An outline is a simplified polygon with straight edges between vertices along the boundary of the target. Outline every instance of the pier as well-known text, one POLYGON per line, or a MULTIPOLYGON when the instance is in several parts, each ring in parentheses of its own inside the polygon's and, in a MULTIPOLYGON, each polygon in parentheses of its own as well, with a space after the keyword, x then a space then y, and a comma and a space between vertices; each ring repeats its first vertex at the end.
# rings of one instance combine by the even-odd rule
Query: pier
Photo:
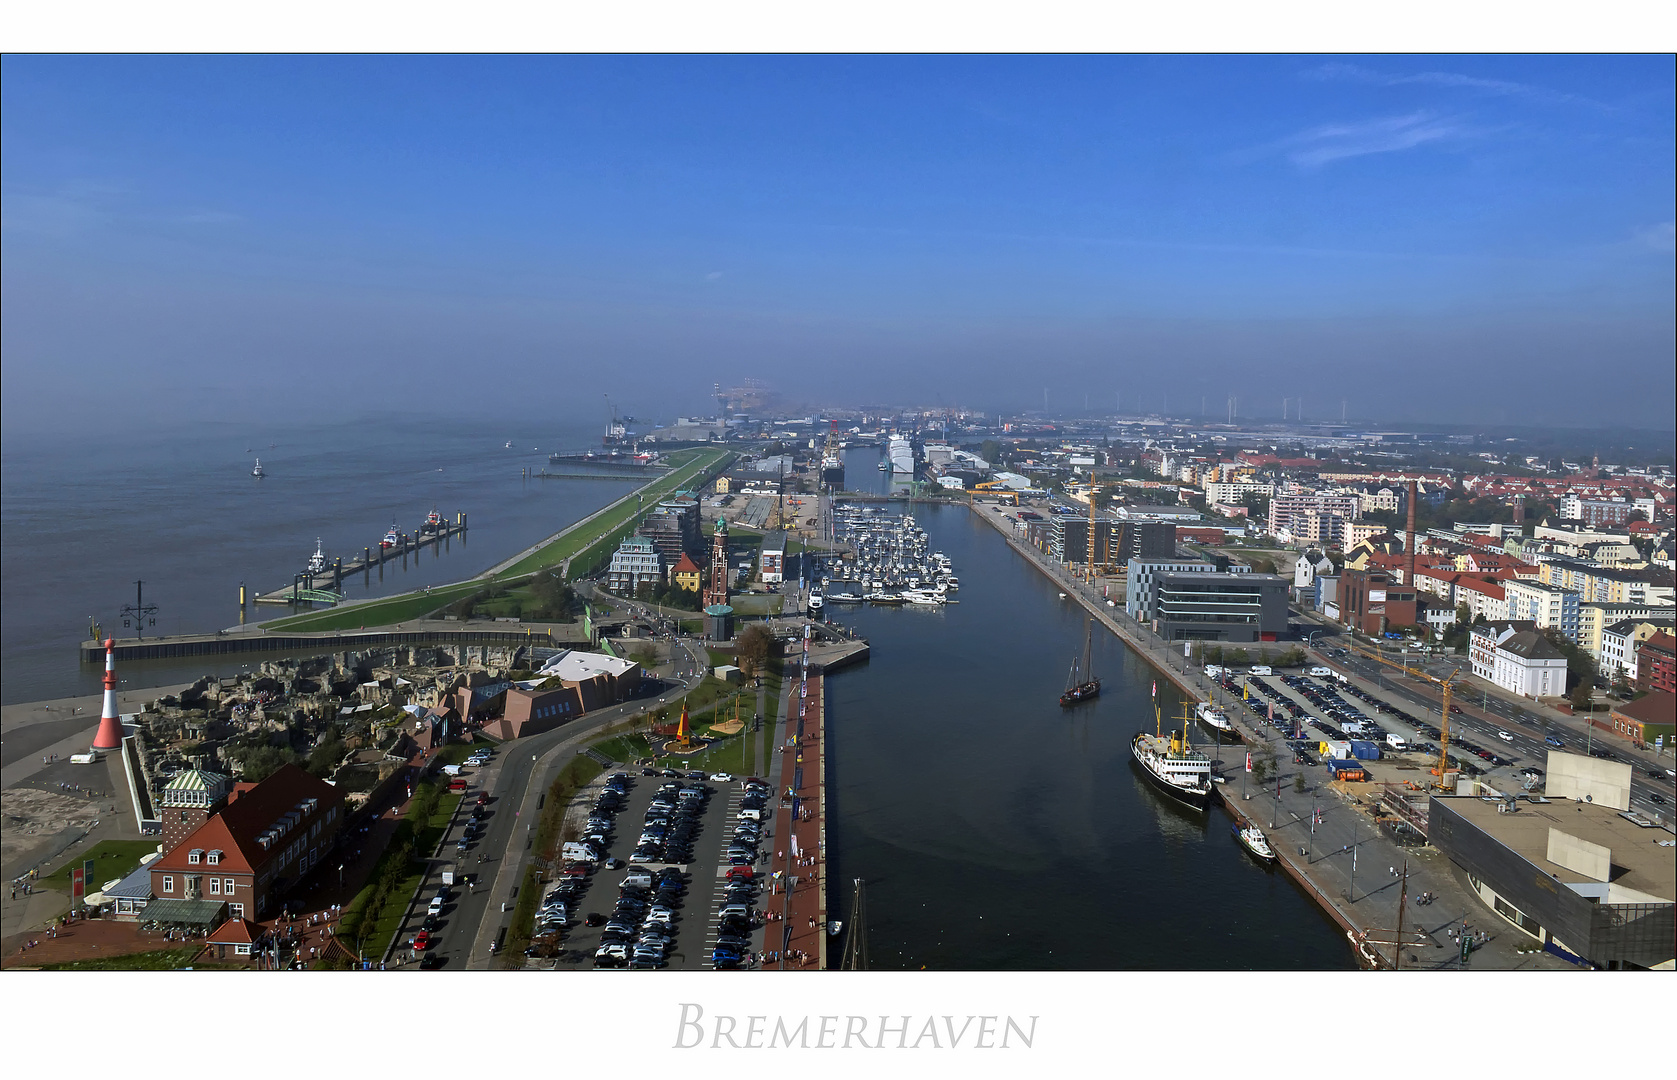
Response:
MULTIPOLYGON (((135 639, 117 639, 113 647, 117 661, 148 660, 185 657, 292 651, 341 652, 402 645, 423 646, 443 644, 572 646, 584 640, 565 632, 570 626, 503 625, 495 629, 474 629, 447 622, 436 622, 431 625, 411 624, 406 628, 386 628, 354 631, 266 633, 257 628, 245 631, 135 639)), ((83 641, 78 648, 83 663, 102 663, 105 655, 103 641, 83 641)))
MULTIPOLYGON (((775 892, 763 898, 765 909, 782 916, 769 924, 763 948, 781 954, 779 960, 762 964, 762 970, 824 970, 828 968, 828 903, 825 876, 827 865, 825 766, 825 694, 823 672, 811 654, 799 677, 787 677, 779 776, 768 777, 782 796, 782 808, 776 812, 772 843, 776 849, 770 863, 770 881, 775 892), (802 953, 802 961, 791 958, 792 952, 802 953)), ((794 670, 788 657, 787 671, 794 670)))
POLYGON ((416 558, 424 547, 447 547, 456 535, 464 541, 468 526, 466 514, 460 512, 453 523, 445 521, 433 528, 420 527, 413 535, 401 532, 394 547, 364 546, 361 556, 345 562, 342 558, 335 559, 332 566, 317 574, 300 571, 290 585, 270 592, 254 595, 252 602, 260 604, 295 604, 309 602, 335 602, 342 599, 342 582, 347 576, 370 573, 375 567, 382 569, 385 563, 401 559, 405 568, 409 556, 416 558))

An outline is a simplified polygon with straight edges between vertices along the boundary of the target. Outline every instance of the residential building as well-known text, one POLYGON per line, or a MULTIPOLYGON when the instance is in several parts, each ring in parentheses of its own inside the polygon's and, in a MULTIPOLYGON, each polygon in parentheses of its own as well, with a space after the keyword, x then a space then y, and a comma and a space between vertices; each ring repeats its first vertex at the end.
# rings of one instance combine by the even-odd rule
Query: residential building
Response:
POLYGON ((1583 498, 1570 494, 1561 500, 1560 513, 1563 518, 1580 521, 1592 528, 1600 525, 1623 526, 1636 506, 1628 501, 1583 498))
POLYGON ((608 570, 608 588, 619 595, 634 596, 643 583, 662 584, 665 580, 663 555, 659 552, 653 539, 645 536, 632 536, 625 539, 614 554, 608 570))
MULTIPOLYGON (((1359 498, 1353 495, 1313 494, 1277 494, 1270 501, 1266 531, 1274 535, 1285 529, 1295 536, 1313 537, 1319 542, 1331 542, 1320 537, 1323 531, 1336 531, 1330 520, 1337 518, 1344 522, 1355 520, 1360 514, 1359 498), (1324 526, 1323 515, 1330 522, 1324 526)), ((1337 546, 1343 545, 1343 536, 1338 536, 1332 542, 1337 546)))
POLYGON ((1530 620, 1540 629, 1557 629, 1575 643, 1579 637, 1580 598, 1579 594, 1539 581, 1504 580, 1501 584, 1505 594, 1507 617, 1516 620, 1530 620))
POLYGON ((1330 574, 1334 572, 1334 564, 1319 549, 1311 548, 1300 554, 1293 567, 1293 587, 1301 593, 1312 588, 1313 580, 1320 574, 1330 574))
POLYGON ((226 918, 262 918, 278 908, 284 897, 320 863, 334 847, 343 822, 343 795, 337 788, 290 763, 259 783, 235 785, 226 804, 171 850, 149 864, 154 899, 145 911, 146 918, 159 922, 218 926, 226 918), (185 902, 165 906, 171 900, 185 902))
POLYGON ((785 564, 786 534, 784 530, 776 529, 764 534, 759 561, 759 575, 764 584, 779 584, 784 580, 785 564))
POLYGON ((1645 604, 1615 604, 1603 602, 1585 601, 1579 604, 1579 627, 1578 644, 1599 664, 1601 660, 1601 633, 1606 627, 1626 619, 1644 618, 1656 613, 1669 617, 1677 612, 1675 608, 1655 607, 1645 604))
POLYGON ((1287 630, 1287 578, 1272 574, 1177 572, 1166 572, 1156 575, 1153 628, 1165 640, 1208 640, 1232 642, 1274 641, 1287 630))
POLYGON ((1498 643, 1494 650, 1490 681, 1505 690, 1530 698, 1563 697, 1567 691, 1567 657, 1539 631, 1532 629, 1519 631, 1498 643))
POLYGON ((1274 484, 1247 482, 1206 482, 1203 486, 1207 503, 1216 503, 1239 504, 1248 494, 1255 494, 1271 499, 1275 494, 1274 484))
POLYGON ((1671 748, 1677 739, 1677 697, 1669 691, 1653 691, 1632 701, 1620 704, 1611 709, 1610 720, 1614 731, 1645 747, 1656 746, 1663 750, 1671 748))
POLYGON ((1389 533, 1389 527, 1377 521, 1346 521, 1342 529, 1344 550, 1350 550, 1363 542, 1389 533))
POLYGON ((1677 656, 1673 655, 1677 647, 1677 641, 1670 632, 1660 631, 1651 635, 1636 647, 1636 685, 1639 690, 1670 693, 1677 692, 1677 656))
POLYGON ((696 595, 700 592, 702 572, 700 567, 686 552, 682 552, 670 572, 671 583, 677 588, 690 591, 696 595))
POLYGON ((1535 624, 1524 622, 1513 622, 1506 620, 1497 620, 1473 625, 1469 635, 1469 649, 1470 671, 1473 676, 1488 681, 1493 681, 1496 659, 1496 650, 1499 645, 1521 631, 1535 629, 1535 624))
POLYGON ((1414 626, 1418 623, 1417 591, 1413 586, 1401 584, 1389 573, 1377 570, 1347 570, 1342 576, 1339 590, 1341 595, 1341 620, 1355 630, 1370 636, 1377 636, 1389 630, 1414 626))
POLYGON ((1637 676, 1637 648, 1641 643, 1662 630, 1670 630, 1673 624, 1670 619, 1651 615, 1645 618, 1621 620, 1601 631, 1601 650, 1598 666, 1603 676, 1611 680, 1634 684, 1637 676))

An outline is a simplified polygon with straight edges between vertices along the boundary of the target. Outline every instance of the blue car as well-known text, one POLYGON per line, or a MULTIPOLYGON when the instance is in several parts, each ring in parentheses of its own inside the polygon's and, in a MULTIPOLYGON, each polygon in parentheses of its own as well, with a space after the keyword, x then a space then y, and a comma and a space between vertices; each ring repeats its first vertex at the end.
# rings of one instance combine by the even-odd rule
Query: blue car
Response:
POLYGON ((1551 747, 1560 748, 1564 748, 1564 743, 1559 737, 1553 734, 1548 734, 1545 738, 1545 743, 1551 747))

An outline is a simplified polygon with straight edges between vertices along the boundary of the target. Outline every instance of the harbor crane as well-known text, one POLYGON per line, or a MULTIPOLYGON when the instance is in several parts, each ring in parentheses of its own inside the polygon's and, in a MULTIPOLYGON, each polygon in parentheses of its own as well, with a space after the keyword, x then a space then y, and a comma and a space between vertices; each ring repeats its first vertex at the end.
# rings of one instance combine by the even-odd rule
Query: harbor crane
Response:
POLYGON ((1407 663, 1407 658, 1402 662, 1389 659, 1378 647, 1371 650, 1352 641, 1351 651, 1388 667, 1394 668, 1409 676, 1435 684, 1441 688, 1441 708, 1440 739, 1438 766, 1430 772, 1439 779, 1439 788, 1445 787, 1450 770, 1448 757, 1451 699, 1461 667, 1454 668, 1448 677, 1441 679, 1407 663))

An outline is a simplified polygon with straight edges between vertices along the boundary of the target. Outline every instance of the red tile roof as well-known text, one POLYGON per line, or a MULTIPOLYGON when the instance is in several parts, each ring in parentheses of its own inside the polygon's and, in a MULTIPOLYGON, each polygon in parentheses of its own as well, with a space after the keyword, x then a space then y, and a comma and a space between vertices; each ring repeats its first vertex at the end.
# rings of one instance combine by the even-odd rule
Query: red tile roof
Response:
POLYGON ((235 945, 252 944, 265 934, 261 927, 243 918, 233 918, 224 923, 205 940, 212 944, 231 944, 235 945))
POLYGON ((256 839, 305 799, 318 798, 321 810, 343 802, 340 790, 295 765, 288 764, 258 784, 238 784, 229 803, 169 852, 152 863, 152 870, 206 870, 208 863, 190 864, 187 857, 193 849, 222 852, 217 866, 230 872, 254 873, 257 868, 281 853, 283 844, 264 849, 256 839))
POLYGON ((700 568, 684 551, 680 558, 673 567, 672 573, 700 573, 700 568))

